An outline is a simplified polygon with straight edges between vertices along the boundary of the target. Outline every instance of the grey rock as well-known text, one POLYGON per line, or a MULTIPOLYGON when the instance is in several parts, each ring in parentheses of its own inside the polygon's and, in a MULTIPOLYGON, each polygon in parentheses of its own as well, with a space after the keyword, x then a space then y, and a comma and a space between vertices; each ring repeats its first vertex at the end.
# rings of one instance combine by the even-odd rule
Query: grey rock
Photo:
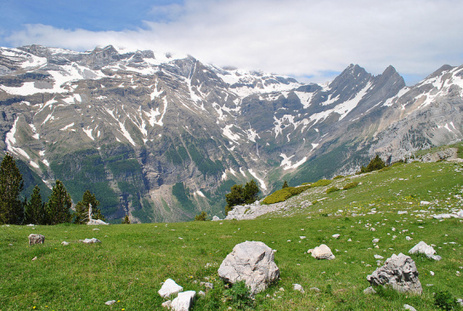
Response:
POLYGON ((90 219, 87 223, 87 225, 109 225, 109 223, 107 223, 100 219, 90 219))
POLYGON ((172 302, 171 300, 168 300, 164 302, 160 305, 163 307, 169 309, 171 308, 172 302))
POLYGON ((28 238, 29 238, 29 245, 42 244, 44 244, 45 238, 46 237, 40 234, 30 234, 28 238))
POLYGON ((80 240, 80 242, 87 244, 101 243, 101 241, 95 238, 92 238, 90 239, 87 238, 83 240, 80 240))
POLYGON ((309 249, 308 251, 312 256, 313 257, 317 259, 322 259, 331 260, 335 259, 335 257, 332 252, 330 248, 326 245, 324 244, 319 245, 321 246, 316 247, 313 249, 309 249))
POLYGON ((188 311, 190 308, 192 304, 196 294, 196 292, 191 290, 190 291, 180 292, 176 298, 172 301, 171 308, 174 311, 188 311))
POLYGON ((173 280, 169 278, 163 283, 163 284, 161 288, 158 292, 159 295, 164 298, 167 298, 180 292, 183 291, 183 287, 179 285, 173 280))
POLYGON ((295 283, 297 284, 293 284, 293 289, 297 291, 300 291, 301 293, 305 293, 304 289, 303 289, 302 285, 295 283))
POLYGON ((389 286, 398 292, 411 293, 420 295, 422 292, 422 287, 418 277, 418 272, 415 263, 412 258, 401 253, 398 255, 393 254, 390 258, 388 258, 383 266, 375 270, 372 274, 367 276, 368 282, 373 286, 389 286))
POLYGON ((280 272, 274 261, 274 251, 262 242, 252 241, 246 241, 235 246, 230 254, 228 254, 218 269, 219 276, 226 282, 233 284, 237 282, 244 281, 252 294, 258 293, 266 289, 270 283, 279 278, 280 272))
POLYGON ((437 261, 441 260, 441 256, 436 255, 436 252, 432 246, 428 245, 423 241, 420 241, 419 243, 415 245, 412 249, 409 250, 409 254, 423 254, 427 256, 428 258, 433 259, 437 261))
POLYGON ((416 311, 416 309, 412 306, 407 304, 403 304, 405 305, 403 306, 405 310, 416 311))
POLYGON ((372 286, 368 287, 363 291, 363 293, 368 295, 372 294, 376 294, 376 292, 372 286))
POLYGON ((218 216, 214 215, 212 218, 212 221, 220 221, 221 220, 218 216))
POLYGON ((116 300, 109 300, 111 301, 107 301, 106 300, 105 305, 111 306, 109 305, 112 305, 116 303, 116 300))

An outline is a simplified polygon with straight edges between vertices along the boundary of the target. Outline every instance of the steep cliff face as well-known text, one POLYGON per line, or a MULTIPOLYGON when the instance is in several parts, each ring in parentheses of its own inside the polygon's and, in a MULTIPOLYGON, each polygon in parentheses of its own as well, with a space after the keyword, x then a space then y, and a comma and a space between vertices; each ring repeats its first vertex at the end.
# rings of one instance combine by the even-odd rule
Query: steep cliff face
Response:
POLYGON ((129 212, 135 221, 176 221, 192 219, 200 210, 223 216, 224 195, 232 185, 254 178, 265 194, 278 186, 283 178, 293 182, 305 182, 332 175, 340 171, 354 170, 376 153, 397 159, 416 149, 461 140, 462 132, 461 110, 462 68, 444 67, 414 87, 406 87, 403 80, 393 67, 388 67, 380 76, 373 76, 357 65, 351 65, 328 85, 302 84, 291 78, 206 65, 190 56, 179 56, 148 51, 121 53, 111 46, 83 53, 40 46, 29 46, 16 49, 0 48, 0 149, 10 152, 23 161, 49 185, 56 179, 62 179, 76 202, 87 188, 96 193, 107 219, 119 219, 129 212))

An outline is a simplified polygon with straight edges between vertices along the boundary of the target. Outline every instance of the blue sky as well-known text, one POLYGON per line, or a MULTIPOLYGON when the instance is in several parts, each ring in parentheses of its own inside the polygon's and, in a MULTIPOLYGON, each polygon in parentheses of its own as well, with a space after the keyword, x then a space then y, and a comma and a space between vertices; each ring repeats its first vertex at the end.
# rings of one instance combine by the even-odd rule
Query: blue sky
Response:
POLYGON ((408 85, 417 82, 444 64, 463 65, 463 1, 459 0, 284 0, 157 0, 153 1, 131 0, 0 0, 0 46, 15 47, 30 44, 39 44, 83 51, 111 44, 132 49, 150 49, 163 52, 169 51, 189 54, 204 62, 222 66, 231 66, 288 75, 307 81, 325 82, 352 63, 358 64, 373 74, 380 74, 388 65, 392 65, 406 78, 408 85))

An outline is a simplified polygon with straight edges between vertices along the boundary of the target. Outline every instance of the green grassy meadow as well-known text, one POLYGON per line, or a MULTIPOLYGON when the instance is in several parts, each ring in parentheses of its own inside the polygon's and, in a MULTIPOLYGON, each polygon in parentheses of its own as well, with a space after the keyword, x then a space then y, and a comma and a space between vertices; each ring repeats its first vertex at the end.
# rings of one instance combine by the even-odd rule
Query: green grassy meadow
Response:
POLYGON ((205 297, 197 297, 192 310, 227 310, 232 303, 223 299, 226 288, 216 273, 219 265, 236 244, 248 240, 261 241, 276 250, 275 259, 281 274, 280 281, 255 297, 253 310, 403 310, 403 304, 410 304, 418 310, 435 310, 433 294, 438 291, 447 291, 457 298, 463 298, 463 220, 457 219, 434 220, 431 215, 463 208, 463 163, 438 162, 401 164, 368 174, 337 178, 328 186, 312 188, 288 200, 288 210, 253 220, 239 221, 167 223, 99 226, 71 225, 43 226, 0 226, 0 310, 161 310, 162 299, 157 292, 166 278, 172 278, 186 290, 207 291, 200 282, 214 282, 214 289, 207 292, 205 297), (394 253, 408 254, 408 250, 421 240, 433 245, 442 261, 434 261, 418 255, 410 256, 415 260, 423 290, 422 296, 402 294, 389 290, 382 290, 372 295, 366 295, 362 291, 370 285, 365 278, 379 266, 375 254, 383 256, 383 262, 394 253), (328 244, 337 259, 319 262, 306 252, 322 243, 328 244), (46 236, 45 245, 28 246, 28 236, 31 232, 46 236), (91 245, 82 244, 78 240, 93 237, 103 242, 91 245), (293 283, 302 284, 305 293, 293 290, 293 283), (355 182, 360 184, 343 191, 344 186, 355 182), (107 300, 117 300, 113 306, 104 305, 107 300), (334 186, 340 189, 327 194, 326 190, 334 186), (375 238, 380 239, 376 247, 371 241, 375 238), (68 246, 60 245, 62 241, 71 242, 68 246), (332 234, 341 234, 337 240, 332 234))

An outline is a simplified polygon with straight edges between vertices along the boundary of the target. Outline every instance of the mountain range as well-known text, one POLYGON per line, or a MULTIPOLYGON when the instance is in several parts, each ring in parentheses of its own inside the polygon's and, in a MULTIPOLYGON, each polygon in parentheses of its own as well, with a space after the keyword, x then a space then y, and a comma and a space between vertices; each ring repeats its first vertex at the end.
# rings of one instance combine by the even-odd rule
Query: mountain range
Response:
POLYGON ((463 67, 443 66, 414 86, 406 86, 403 79, 391 65, 380 75, 374 76, 358 65, 350 65, 332 81, 325 84, 301 83, 290 77, 232 68, 221 68, 203 63, 191 56, 151 51, 123 51, 110 46, 83 52, 33 45, 16 48, 0 48, 0 149, 13 155, 21 164, 27 190, 39 183, 45 194, 56 179, 62 180, 76 203, 87 189, 94 192, 101 203, 102 212, 108 220, 118 221, 128 213, 133 221, 146 222, 190 220, 201 211, 224 217, 224 194, 230 191, 232 185, 256 179, 264 195, 280 187, 284 180, 294 185, 354 172, 378 153, 387 163, 405 159, 417 150, 461 141, 463 134, 463 67))

